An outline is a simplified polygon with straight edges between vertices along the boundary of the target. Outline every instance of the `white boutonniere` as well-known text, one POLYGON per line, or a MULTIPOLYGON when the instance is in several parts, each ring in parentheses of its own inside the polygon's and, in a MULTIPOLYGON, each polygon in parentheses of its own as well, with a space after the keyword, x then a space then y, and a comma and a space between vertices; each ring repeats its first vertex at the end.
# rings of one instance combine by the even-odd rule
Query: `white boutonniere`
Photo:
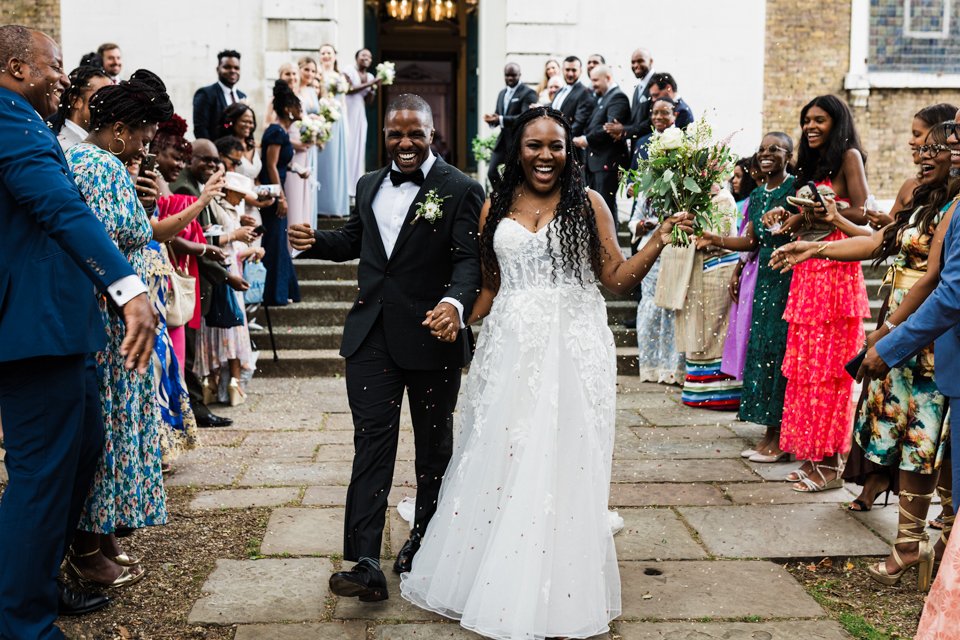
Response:
POLYGON ((443 200, 451 196, 440 197, 437 193, 437 189, 432 189, 427 194, 425 200, 418 205, 413 218, 410 224, 415 224, 418 220, 422 218, 431 223, 434 224, 443 217, 443 210, 442 206, 443 200))

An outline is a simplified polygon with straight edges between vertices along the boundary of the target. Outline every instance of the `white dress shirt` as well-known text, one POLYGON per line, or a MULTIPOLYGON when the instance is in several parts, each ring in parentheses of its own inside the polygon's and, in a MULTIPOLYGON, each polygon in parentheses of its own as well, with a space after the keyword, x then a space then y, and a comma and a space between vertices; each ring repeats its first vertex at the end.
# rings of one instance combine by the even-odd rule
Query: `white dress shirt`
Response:
POLYGON ((565 99, 572 91, 573 85, 569 84, 565 84, 558 92, 555 97, 553 103, 552 108, 559 110, 562 106, 565 99))
POLYGON ((58 136, 58 140, 63 151, 65 152, 70 148, 75 145, 86 140, 89 133, 77 124, 66 118, 58 136))
MULTIPOLYGON (((388 172, 381 184, 372 202, 372 208, 386 255, 390 259, 408 212, 421 188, 416 182, 409 181, 396 186, 392 182, 388 172)), ((437 160, 431 152, 419 169, 426 178, 437 160)), ((461 320, 461 329, 463 325, 463 306, 457 299, 445 297, 440 302, 448 302, 456 308, 461 320)), ((396 164, 392 163, 391 170, 400 171, 396 164)))
POLYGON ((503 124, 503 117, 506 113, 520 83, 514 87, 505 86, 505 92, 501 109, 502 113, 499 117, 499 123, 502 128, 503 124))
POLYGON ((232 87, 228 87, 224 84, 218 80, 218 84, 221 89, 223 93, 226 104, 228 106, 240 100, 239 94, 236 86, 232 87))
POLYGON ((652 67, 648 72, 640 81, 638 85, 639 90, 638 94, 642 101, 646 99, 643 95, 646 89, 655 73, 652 67))

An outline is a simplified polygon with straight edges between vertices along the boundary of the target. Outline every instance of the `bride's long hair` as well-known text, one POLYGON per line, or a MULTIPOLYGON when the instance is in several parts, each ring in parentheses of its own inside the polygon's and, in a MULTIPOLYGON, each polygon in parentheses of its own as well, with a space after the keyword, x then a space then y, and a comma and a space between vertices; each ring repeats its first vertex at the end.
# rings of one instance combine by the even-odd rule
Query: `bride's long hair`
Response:
POLYGON ((560 111, 547 107, 535 107, 521 114, 514 123, 516 131, 512 146, 508 149, 502 179, 491 195, 491 204, 480 239, 480 252, 484 278, 490 283, 499 284, 499 268, 494 247, 494 234, 501 220, 508 216, 517 188, 526 181, 520 162, 520 149, 526 127, 536 119, 548 118, 561 125, 565 133, 566 161, 559 178, 560 198, 554 219, 547 230, 548 243, 559 243, 560 252, 551 252, 555 272, 558 276, 566 273, 573 274, 580 282, 584 283, 583 256, 588 256, 593 274, 599 276, 602 262, 601 248, 594 210, 588 197, 582 169, 574 151, 570 126, 560 111))

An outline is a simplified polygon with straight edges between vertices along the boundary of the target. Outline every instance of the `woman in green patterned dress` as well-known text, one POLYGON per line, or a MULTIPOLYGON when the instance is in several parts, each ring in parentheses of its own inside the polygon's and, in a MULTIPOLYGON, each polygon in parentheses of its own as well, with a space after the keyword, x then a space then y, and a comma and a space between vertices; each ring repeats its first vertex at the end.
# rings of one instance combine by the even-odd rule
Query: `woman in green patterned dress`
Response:
MULTIPOLYGON (((719 237, 705 232, 701 242, 741 251, 759 251, 759 266, 752 310, 751 330, 748 342, 739 412, 739 419, 765 425, 767 431, 755 447, 744 451, 741 455, 755 462, 774 462, 786 455, 779 449, 779 434, 786 380, 781 371, 786 344, 787 324, 783 317, 791 281, 791 274, 782 274, 768 265, 770 257, 775 248, 789 242, 789 236, 774 235, 760 220, 765 213, 786 204, 786 197, 795 193, 794 177, 787 170, 794 149, 792 139, 784 133, 772 132, 765 135, 756 156, 761 170, 766 177, 766 183, 751 191, 747 214, 749 221, 743 235, 738 238, 719 237)), ((736 280, 731 285, 731 295, 736 295, 736 280)))

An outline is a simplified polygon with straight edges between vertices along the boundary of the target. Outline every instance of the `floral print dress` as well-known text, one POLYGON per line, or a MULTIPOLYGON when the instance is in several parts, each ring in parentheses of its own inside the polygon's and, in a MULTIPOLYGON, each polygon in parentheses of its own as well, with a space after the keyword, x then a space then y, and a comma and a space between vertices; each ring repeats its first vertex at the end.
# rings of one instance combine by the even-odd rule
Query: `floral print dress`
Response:
MULTIPOLYGON (((105 438, 104 449, 78 528, 84 531, 104 534, 113 532, 119 527, 139 528, 166 523, 167 515, 161 468, 161 423, 154 369, 149 366, 145 375, 125 368, 120 347, 126 333, 122 317, 101 297, 101 310, 107 334, 107 347, 96 355, 105 438)), ((134 185, 123 163, 110 153, 88 143, 81 143, 68 150, 66 156, 78 187, 87 203, 143 282, 150 281, 150 271, 145 254, 153 232, 147 215, 137 198, 134 185)))
MULTIPOLYGON (((900 366, 892 368, 885 378, 871 381, 853 434, 868 460, 874 463, 920 474, 931 474, 940 466, 949 429, 944 428, 945 398, 939 391, 934 379, 933 344, 929 346, 900 366)), ((936 222, 923 232, 913 225, 901 232, 901 249, 893 264, 893 270, 906 269, 925 272, 938 217, 936 222)), ((895 286, 890 293, 889 308, 891 314, 901 303, 910 288, 895 286)))

